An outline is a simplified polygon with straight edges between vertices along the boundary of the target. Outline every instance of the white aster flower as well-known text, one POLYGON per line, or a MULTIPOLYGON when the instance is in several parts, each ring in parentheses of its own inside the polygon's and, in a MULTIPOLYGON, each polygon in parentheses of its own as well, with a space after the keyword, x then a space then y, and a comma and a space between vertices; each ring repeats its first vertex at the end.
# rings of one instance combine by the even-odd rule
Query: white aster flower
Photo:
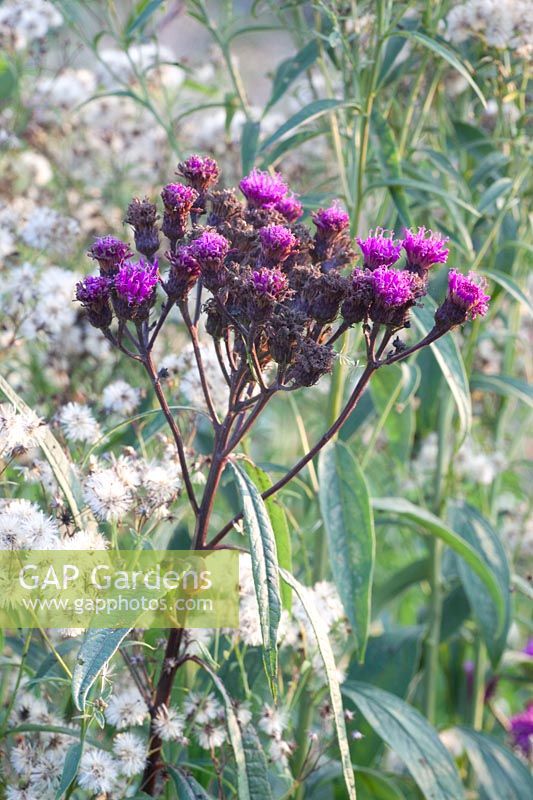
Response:
POLYGON ((131 415, 137 407, 140 401, 140 393, 139 389, 133 387, 124 380, 117 380, 107 385, 104 389, 102 395, 102 402, 103 406, 106 411, 116 413, 126 417, 131 415))
POLYGON ((152 723, 154 732, 164 741, 178 741, 182 739, 185 726, 185 719, 183 715, 174 708, 169 708, 163 704, 158 709, 152 723))
POLYGON ((181 485, 180 472, 178 465, 174 462, 161 463, 153 462, 148 462, 142 473, 142 484, 147 493, 148 500, 151 505, 156 507, 169 502, 175 497, 181 485))
POLYGON ((45 206, 36 206, 28 215, 28 219, 25 225, 20 229, 20 237, 26 245, 40 251, 46 250, 55 254, 62 255, 68 254, 75 242, 80 232, 80 227, 78 222, 72 218, 66 217, 53 209, 45 206))
POLYGON ((200 725, 215 720, 223 715, 223 707, 212 692, 204 697, 199 694, 191 691, 184 701, 184 712, 187 717, 194 717, 195 721, 200 725))
POLYGON ((0 501, 0 549, 61 549, 61 544, 57 523, 51 517, 46 517, 36 504, 20 499, 6 501, 0 501))
POLYGON ((144 700, 136 688, 132 688, 113 695, 110 699, 107 707, 105 710, 105 716, 108 723, 118 729, 123 729, 132 726, 142 725, 148 714, 148 709, 144 700))
POLYGON ((78 442, 94 443, 100 437, 100 428, 91 410, 87 405, 74 402, 70 402, 63 407, 58 414, 58 420, 64 432, 66 437, 69 441, 78 442))
POLYGON ((31 770, 30 777, 31 785, 37 797, 47 797, 54 794, 57 790, 63 770, 65 758, 61 751, 48 749, 40 754, 31 770))
POLYGON ((119 774, 116 762, 107 752, 94 748, 85 751, 81 759, 78 774, 78 783, 80 787, 89 791, 94 794, 107 793, 112 791, 119 774))
POLYGON ((26 412, 19 413, 13 405, 3 404, 0 407, 0 456, 9 457, 16 449, 26 450, 37 444, 36 434, 43 421, 31 409, 26 412))
POLYGON ((280 738, 274 738, 270 741, 268 750, 269 752, 269 760, 274 764, 280 764, 287 768, 288 765, 288 759, 295 747, 290 743, 280 738))
POLYGON ((120 772, 127 777, 132 777, 142 772, 146 763, 146 748, 145 744, 141 738, 135 734, 128 732, 118 734, 114 739, 113 744, 113 751, 118 760, 120 772))
POLYGON ((81 530, 77 531, 71 536, 64 537, 62 541, 64 550, 107 550, 108 543, 104 536, 96 529, 90 530, 81 530))
POLYGON ((126 515, 133 505, 133 497, 131 492, 128 488, 117 476, 113 469, 106 469, 94 473, 87 478, 84 485, 85 498, 89 506, 97 518, 104 521, 119 521, 126 515))
POLYGON ((257 726, 268 736, 280 739, 288 724, 288 714, 285 709, 272 707, 267 704, 264 704, 262 713, 257 726))

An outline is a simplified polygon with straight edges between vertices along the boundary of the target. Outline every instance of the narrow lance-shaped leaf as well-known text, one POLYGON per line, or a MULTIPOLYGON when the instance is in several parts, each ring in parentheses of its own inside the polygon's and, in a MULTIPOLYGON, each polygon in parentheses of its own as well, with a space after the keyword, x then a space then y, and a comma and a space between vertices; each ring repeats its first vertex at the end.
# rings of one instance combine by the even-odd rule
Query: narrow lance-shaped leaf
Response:
MULTIPOLYGON (((463 441, 470 429, 472 417, 471 399, 465 367, 455 340, 451 334, 447 334, 430 345, 433 354, 451 391, 458 411, 461 428, 463 441)), ((425 297, 425 306, 413 309, 413 322, 424 337, 434 326, 434 312, 437 306, 430 297, 425 297)))
POLYGON ((241 164, 243 174, 247 174, 254 165, 255 159, 257 154, 260 130, 260 123, 251 120, 247 120, 243 127, 241 137, 241 164))
POLYGON ((400 497, 383 497, 372 499, 373 509, 404 518, 420 527, 421 532, 439 538, 465 561, 465 562, 484 583, 494 603, 497 616, 497 634, 501 631, 504 625, 506 615, 505 602, 502 596, 500 583, 492 570, 478 552, 455 531, 430 512, 400 497))
POLYGON ((522 800, 533 797, 533 778, 525 765, 508 749, 502 746, 498 741, 483 733, 464 728, 458 728, 457 730, 464 743, 469 760, 474 770, 477 781, 480 800, 522 800))
POLYGON ((375 538, 373 518, 366 481, 358 463, 348 447, 341 442, 333 442, 322 451, 319 462, 319 494, 321 511, 326 531, 331 569, 343 605, 354 632, 360 659, 364 658, 370 618, 371 595, 375 556, 375 538))
POLYGON ((291 575, 284 570, 280 570, 281 576, 292 588, 297 595, 309 620, 317 641, 318 647, 324 666, 337 738, 341 759, 342 770, 346 788, 348 800, 356 800, 355 782, 346 729, 340 685, 338 679, 334 656, 326 629, 309 590, 301 584, 291 575))
POLYGON ((278 128, 267 140, 263 142, 260 148, 260 152, 264 152, 268 148, 288 133, 302 125, 338 108, 355 104, 346 102, 336 99, 329 99, 327 98, 313 101, 297 112, 278 128))
POLYGON ((258 605, 263 646, 265 669, 274 697, 276 693, 277 665, 277 634, 281 612, 277 552, 273 530, 265 503, 253 482, 237 465, 231 463, 243 502, 243 512, 244 524, 248 539, 252 564, 255 591, 258 605))
POLYGON ((353 702, 369 724, 383 740, 403 761, 425 797, 429 800, 461 800, 464 796, 463 788, 453 761, 438 737, 437 732, 417 710, 404 701, 392 694, 369 684, 356 681, 351 681, 343 685, 343 694, 353 702))
POLYGON ((63 770, 58 789, 56 793, 56 800, 63 798, 77 775, 78 768, 81 758, 83 746, 81 741, 71 745, 67 751, 64 759, 63 770))
POLYGON ((492 392, 504 397, 513 397, 533 408, 533 387, 529 384, 517 378, 506 375, 475 373, 471 379, 471 388, 487 392, 492 392))
POLYGON ((513 278, 505 273, 496 270, 490 271, 485 270, 480 273, 489 278, 500 286, 512 297, 519 302, 522 303, 529 313, 529 314, 533 315, 533 305, 530 300, 513 278))
POLYGON ((72 695, 76 708, 83 712, 89 692, 105 664, 111 659, 129 632, 129 629, 88 629, 80 647, 72 677, 72 695))
POLYGON ((293 82, 299 75, 310 67, 317 59, 320 50, 318 41, 314 39, 309 42, 291 58, 287 59, 280 64, 273 79, 272 93, 266 107, 265 112, 269 109, 282 97, 293 82))
POLYGON ((216 688, 221 695, 225 706, 227 728, 236 763, 238 796, 238 800, 255 800, 259 798, 266 800, 272 800, 266 761, 260 743, 254 731, 250 730, 242 731, 230 697, 223 682, 209 666, 203 663, 203 668, 210 676, 216 688))
POLYGON ((498 617, 492 600, 483 581, 470 569, 462 559, 458 559, 458 571, 474 617, 478 625, 492 662, 495 667, 502 656, 506 644, 511 615, 510 600, 510 571, 505 550, 497 534, 486 520, 470 505, 456 503, 450 507, 450 522, 453 527, 477 552, 494 574, 499 583, 501 596, 505 606, 504 626, 498 629, 498 617))
POLYGON ((212 795, 208 794, 205 790, 192 775, 180 768, 176 768, 167 764, 166 769, 173 781, 176 789, 179 800, 213 800, 212 795))

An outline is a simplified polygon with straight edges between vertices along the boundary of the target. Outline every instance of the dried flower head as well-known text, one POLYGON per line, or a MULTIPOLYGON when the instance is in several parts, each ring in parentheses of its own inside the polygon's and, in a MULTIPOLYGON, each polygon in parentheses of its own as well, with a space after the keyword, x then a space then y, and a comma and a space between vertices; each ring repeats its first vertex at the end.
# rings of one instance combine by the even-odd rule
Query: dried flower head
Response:
POLYGON ((178 173, 182 175, 196 191, 202 194, 209 188, 217 183, 220 174, 220 170, 216 161, 211 157, 193 154, 186 160, 178 164, 178 173))
POLYGON ((133 227, 136 247, 139 252, 151 259, 157 251, 160 243, 157 225, 158 216, 156 206, 147 198, 142 199, 134 198, 128 206, 126 215, 124 221, 133 227))
POLYGON ((190 246, 183 245, 177 249, 174 253, 168 251, 165 255, 170 265, 170 269, 165 288, 170 298, 180 301, 185 299, 190 291, 196 283, 201 273, 200 262, 193 256, 190 246))

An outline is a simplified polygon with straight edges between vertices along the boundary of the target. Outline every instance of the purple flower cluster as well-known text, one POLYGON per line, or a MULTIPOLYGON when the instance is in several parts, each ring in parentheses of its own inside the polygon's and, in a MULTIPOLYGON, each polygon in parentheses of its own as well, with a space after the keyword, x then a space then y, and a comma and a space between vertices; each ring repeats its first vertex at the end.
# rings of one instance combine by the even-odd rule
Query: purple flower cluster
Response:
POLYGON ((120 264, 133 255, 130 246, 114 236, 109 235, 103 237, 97 238, 91 247, 88 252, 89 257, 98 261, 101 272, 108 274, 112 274, 118 270, 120 264))
POLYGON ((280 269, 276 268, 272 269, 267 268, 263 268, 252 273, 252 282, 254 290, 261 294, 269 294, 276 298, 286 291, 288 284, 287 278, 280 269))
POLYGON ((281 263, 287 259, 298 244, 298 240, 289 228, 282 225, 270 225, 259 230, 259 235, 261 246, 262 257, 266 264, 277 264, 281 263))
POLYGON ((402 246, 406 253, 407 269, 417 272, 421 274, 426 271, 434 264, 446 262, 449 252, 445 245, 450 240, 441 234, 428 230, 424 227, 419 227, 416 233, 408 229, 404 229, 404 238, 402 242, 402 246))
POLYGON ((190 253, 201 265, 217 263, 221 263, 227 255, 229 248, 229 243, 225 237, 212 230, 205 230, 200 236, 192 241, 190 247, 190 253))
POLYGON ((369 281, 374 293, 375 301, 384 306, 395 307, 399 307, 414 299, 414 292, 415 286, 413 274, 407 271, 393 269, 386 267, 378 267, 369 275, 369 281))
POLYGON ((349 215, 340 205, 336 200, 331 207, 326 208, 322 208, 312 214, 312 219, 317 228, 323 232, 340 232, 349 226, 349 215))
POLYGON ((152 299, 154 291, 159 279, 159 272, 157 260, 152 264, 140 258, 139 262, 127 262, 123 264, 116 276, 114 282, 114 287, 117 297, 131 306, 139 306, 152 299))
POLYGON ((268 172, 253 168, 252 172, 241 180, 239 185, 248 202, 251 207, 269 209, 273 208, 287 195, 288 187, 282 176, 278 173, 272 175, 268 172))
POLYGON ((510 718, 510 735, 514 746, 520 749, 525 756, 529 757, 533 751, 533 702, 523 711, 510 718))
POLYGON ((274 207, 286 220, 287 222, 292 223, 296 222, 303 214, 303 208, 301 203, 295 194, 291 192, 277 202, 274 207))
POLYGON ((99 301, 109 299, 111 280, 104 276, 97 275, 95 276, 88 276, 82 281, 77 283, 76 288, 76 299, 84 304, 90 304, 99 301))
POLYGON ((379 267, 389 267, 399 259, 402 246, 400 242, 394 239, 394 233, 379 227, 374 231, 370 231, 369 236, 365 239, 357 238, 356 240, 363 254, 363 265, 365 269, 373 270, 379 267))
POLYGON ((187 213, 190 211, 198 197, 198 193, 193 187, 182 184, 171 183, 165 186, 160 193, 166 210, 187 213))

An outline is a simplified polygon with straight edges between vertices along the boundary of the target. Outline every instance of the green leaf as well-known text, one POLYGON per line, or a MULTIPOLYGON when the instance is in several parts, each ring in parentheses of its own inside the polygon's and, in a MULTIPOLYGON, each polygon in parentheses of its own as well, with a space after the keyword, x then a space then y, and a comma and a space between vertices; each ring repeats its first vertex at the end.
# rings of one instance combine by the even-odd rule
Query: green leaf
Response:
POLYGON ((436 731, 417 710, 396 696, 366 683, 349 681, 343 685, 343 694, 351 700, 382 739, 404 762, 425 797, 429 800, 459 800, 464 797, 463 789, 453 761, 440 740, 436 731))
POLYGON ((459 206, 464 209, 477 218, 481 216, 475 207, 454 194, 443 189, 438 184, 416 179, 395 177, 372 182, 368 187, 369 191, 375 188, 394 187, 410 189, 421 192, 423 194, 436 195, 444 198, 452 204, 459 206))
POLYGON ((323 115, 341 107, 348 105, 353 105, 353 103, 346 103, 343 101, 335 99, 322 99, 313 101, 301 109, 291 117, 283 124, 269 137, 263 142, 260 148, 260 152, 263 152, 289 132, 297 128, 301 125, 309 122, 323 115))
POLYGON ((504 178, 499 179, 492 183, 482 195, 477 206, 479 212, 483 213, 495 202, 497 198, 506 193, 511 189, 513 182, 510 178, 504 178))
POLYGON ((250 478, 233 462, 231 466, 235 474, 237 485, 243 501, 243 512, 244 524, 249 543, 255 590, 258 604, 262 637, 265 669, 274 697, 276 696, 277 662, 277 633, 280 619, 281 607, 276 542, 268 512, 261 495, 250 478))
POLYGON ((357 785, 357 794, 358 800, 405 800, 405 796, 398 787, 394 784, 392 779, 381 772, 365 768, 363 769, 359 767, 357 774, 358 778, 357 785))
MULTIPOLYGON (((286 515, 282 505, 274 496, 264 500, 270 519, 276 544, 278 563, 280 567, 290 572, 292 571, 292 544, 286 515)), ((261 494, 272 486, 272 482, 266 472, 250 462, 246 462, 246 471, 261 494)), ((290 612, 292 605, 292 590, 283 581, 280 585, 280 593, 283 607, 290 612)))
POLYGON ((505 601, 501 594, 500 583, 481 555, 454 530, 449 527, 430 512, 400 497, 383 497, 371 499, 374 510, 385 512, 408 520, 420 526, 421 532, 439 538, 461 558, 485 584, 496 607, 498 620, 497 629, 498 634, 502 629, 505 621, 506 611, 505 601))
POLYGON ((450 508, 450 525, 475 549, 498 580, 502 599, 505 607, 504 625, 498 629, 498 619, 493 602, 484 584, 460 558, 458 562, 458 572, 471 609, 487 648, 492 664, 496 667, 505 649, 511 616, 510 600, 511 584, 510 571, 505 550, 498 536, 487 521, 472 507, 463 503, 455 503, 450 508))
POLYGON ((347 446, 341 442, 332 442, 321 451, 319 462, 319 495, 321 512, 326 531, 331 569, 344 608, 352 626, 356 641, 360 660, 364 658, 370 620, 372 583, 375 558, 375 536, 373 518, 367 485, 360 466, 347 446))
POLYGON ((402 31, 394 30, 394 36, 403 36, 409 39, 413 39, 442 58, 461 74, 464 79, 468 82, 481 101, 484 107, 486 106, 486 101, 480 88, 474 80, 470 71, 451 48, 441 40, 433 38, 417 30, 409 31, 402 31))
POLYGON ((130 37, 134 32, 140 28, 144 27, 151 17, 166 0, 144 0, 138 4, 126 28, 125 33, 126 38, 130 37))
POLYGON ((271 800, 272 797, 268 780, 268 772, 265 758, 255 732, 248 731, 242 732, 230 697, 223 683, 216 673, 204 663, 203 667, 208 673, 224 701, 226 714, 226 722, 231 743, 235 758, 237 771, 238 800, 256 800, 256 798, 265 798, 265 800, 271 800))
POLYGON ((530 314, 533 314, 533 306, 526 295, 514 280, 514 279, 505 273, 496 270, 492 271, 483 270, 481 274, 487 277, 504 288, 507 293, 516 300, 522 303, 530 314))
POLYGON ((480 373, 474 373, 471 379, 471 388, 487 392, 492 392, 505 397, 514 397, 529 406, 533 406, 533 387, 524 381, 514 377, 505 375, 491 375, 480 373))
POLYGON ((241 161, 243 174, 247 174, 253 168, 258 149, 259 136, 260 132, 260 123, 249 120, 243 125, 241 140, 241 161))
POLYGON ((290 574, 283 570, 279 570, 283 580, 288 583, 297 595, 309 620, 317 641, 318 647, 324 666, 337 738, 341 759, 342 770, 349 800, 356 800, 355 784, 346 729, 341 692, 333 653, 329 639, 321 617, 316 607, 312 594, 290 574))
POLYGON ((83 747, 82 743, 78 742, 69 747, 65 756, 63 770, 59 786, 56 795, 56 800, 61 800, 71 785, 77 774, 78 768, 81 758, 83 747))
POLYGON ((129 629, 89 629, 86 633, 80 647, 72 677, 72 696, 77 709, 83 711, 91 688, 105 664, 111 659, 129 632, 129 629))
POLYGON ((417 372, 410 369, 407 364, 392 365, 377 371, 370 384, 370 392, 374 406, 379 418, 377 425, 379 432, 383 427, 387 436, 389 450, 400 464, 405 464, 408 460, 411 450, 414 431, 413 409, 407 402, 416 388, 419 376, 417 372), (398 407, 403 403, 403 408, 398 407))
MULTIPOLYGON (((446 334, 430 345, 431 350, 438 364, 454 398, 459 416, 462 441, 467 435, 471 426, 472 412, 470 392, 465 367, 456 342, 452 335, 446 334)), ((413 309, 413 322, 424 337, 434 326, 434 312, 436 305, 432 299, 427 296, 424 307, 417 307, 413 309)))
POLYGON ((292 57, 287 59, 280 64, 274 77, 271 96, 265 108, 265 113, 279 100, 298 76, 311 67, 318 57, 320 50, 318 41, 314 39, 309 42, 298 52, 292 57))
POLYGON ((0 102, 5 102, 13 95, 17 87, 17 78, 13 67, 5 56, 0 56, 0 102))
MULTIPOLYGON (((53 472, 55 478, 76 521, 79 522, 81 508, 83 505, 82 490, 73 465, 48 427, 44 425, 37 429, 35 437, 41 449, 53 472)), ((27 413, 31 409, 0 374, 0 389, 20 413, 27 413)), ((85 515, 90 516, 88 510, 85 515)))
POLYGON ((397 570, 385 579, 380 585, 375 587, 374 591, 373 604, 375 613, 379 613, 383 607, 409 588, 415 583, 419 583, 428 579, 430 574, 430 565, 428 557, 413 562, 398 570, 397 570))
MULTIPOLYGON (((402 175, 401 163, 393 130, 387 121, 375 108, 371 116, 372 127, 376 140, 376 149, 381 166, 384 179, 401 179, 402 175)), ((403 189, 391 183, 389 191, 398 213, 401 223, 406 227, 412 227, 412 221, 406 195, 403 189)))
POLYGON ((527 767, 508 749, 491 737, 483 733, 461 727, 456 729, 463 740, 469 760, 473 768, 478 782, 479 800, 524 800, 533 796, 533 779, 527 767))
POLYGON ((167 764, 166 769, 170 775, 174 783, 179 800, 212 800, 212 795, 208 794, 204 788, 199 784, 193 776, 181 769, 167 764))

